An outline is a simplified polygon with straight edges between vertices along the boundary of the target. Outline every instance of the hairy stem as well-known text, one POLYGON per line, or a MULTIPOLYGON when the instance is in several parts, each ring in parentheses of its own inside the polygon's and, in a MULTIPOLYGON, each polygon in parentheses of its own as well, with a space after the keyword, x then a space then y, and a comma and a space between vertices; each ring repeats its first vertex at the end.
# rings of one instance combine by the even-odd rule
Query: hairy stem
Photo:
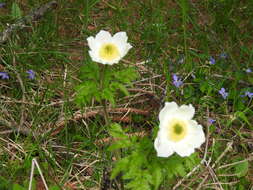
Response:
MULTIPOLYGON (((102 65, 101 67, 102 67, 100 71, 100 88, 102 92, 104 89, 104 84, 105 74, 107 67, 106 65, 102 65)), ((105 99, 102 99, 102 103, 104 115, 104 119, 107 126, 108 125, 110 124, 108 112, 107 108, 106 101, 105 99)))

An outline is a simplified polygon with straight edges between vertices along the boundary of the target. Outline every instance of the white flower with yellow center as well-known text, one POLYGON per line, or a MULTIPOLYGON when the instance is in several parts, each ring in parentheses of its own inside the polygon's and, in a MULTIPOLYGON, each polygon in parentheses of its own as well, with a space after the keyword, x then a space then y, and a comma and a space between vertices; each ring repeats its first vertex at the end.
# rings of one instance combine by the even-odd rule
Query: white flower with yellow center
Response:
POLYGON ((125 32, 120 32, 116 33, 113 37, 109 32, 102 30, 94 37, 88 37, 87 39, 90 50, 89 51, 89 55, 91 56, 92 60, 99 63, 112 65, 113 64, 118 63, 120 59, 124 57, 132 46, 128 43, 127 42, 128 37, 127 36, 125 32))
POLYGON ((192 119, 194 115, 195 111, 194 107, 190 104, 191 105, 183 105, 179 107, 175 102, 166 102, 164 108, 160 111, 159 116, 160 123, 157 138, 155 139, 154 146, 157 152, 157 156, 162 157, 169 157, 175 152, 182 157, 189 156, 194 152, 195 148, 199 148, 205 141, 205 136, 201 125, 199 125, 196 121, 192 119))

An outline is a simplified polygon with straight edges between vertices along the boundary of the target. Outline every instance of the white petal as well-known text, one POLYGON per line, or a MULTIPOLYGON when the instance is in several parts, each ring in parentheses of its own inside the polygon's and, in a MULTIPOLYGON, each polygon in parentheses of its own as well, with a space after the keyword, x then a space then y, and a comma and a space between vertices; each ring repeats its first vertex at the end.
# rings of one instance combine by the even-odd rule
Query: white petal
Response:
POLYGON ((125 46, 125 49, 123 55, 124 57, 132 47, 131 44, 127 43, 125 46))
POLYGON ((112 65, 119 62, 121 58, 123 58, 127 53, 132 46, 128 43, 127 42, 128 37, 127 36, 125 32, 120 32, 116 33, 112 38, 111 34, 107 31, 102 30, 94 37, 88 37, 87 39, 90 49, 89 53, 93 61, 98 62, 103 64, 107 64, 112 65), (107 43, 110 44, 110 43, 115 45, 118 48, 119 54, 114 60, 109 60, 111 61, 105 60, 99 56, 99 52, 102 45, 107 44, 107 43))
POLYGON ((101 61, 98 56, 97 54, 96 56, 96 52, 91 50, 90 49, 89 54, 91 58, 94 62, 101 62, 101 61))
POLYGON ((105 60, 101 60, 103 63, 104 64, 112 65, 119 62, 120 59, 118 57, 117 59, 110 61, 105 60))
POLYGON ((159 114, 159 118, 160 122, 164 122, 162 121, 166 120, 166 118, 177 111, 178 107, 177 103, 175 102, 166 102, 164 107, 163 108, 160 112, 159 114))
POLYGON ((186 138, 181 141, 177 143, 173 146, 175 152, 181 156, 183 157, 188 156, 190 156, 195 150, 195 148, 200 148, 201 145, 205 142, 205 138, 204 133, 202 129, 202 126, 198 124, 195 120, 190 120, 189 123, 189 134, 186 138))
POLYGON ((189 144, 180 142, 181 143, 177 143, 174 148, 174 150, 176 153, 182 157, 189 156, 193 153, 194 153, 194 147, 190 146, 189 144))
POLYGON ((120 55, 120 59, 122 59, 128 52, 132 47, 129 43, 125 43, 118 41, 113 41, 112 43, 116 44, 116 45, 118 48, 120 55))
POLYGON ((111 41, 112 37, 110 33, 107 31, 102 30, 96 35, 95 40, 101 42, 101 43, 109 41, 111 41))
POLYGON ((97 41, 96 42, 95 38, 91 36, 92 37, 88 37, 87 39, 89 48, 93 51, 97 50, 99 45, 97 41))
POLYGON ((127 38, 126 32, 120 32, 116 33, 113 37, 113 43, 117 44, 117 46, 120 52, 120 53, 122 59, 128 52, 132 47, 129 43, 127 43, 128 36, 127 38))
POLYGON ((190 131, 191 129, 190 133, 191 133, 189 136, 189 144, 195 148, 200 148, 200 147, 205 141, 205 135, 204 133, 201 125, 197 125, 199 124, 194 120, 191 120, 189 121, 190 125, 190 131))
POLYGON ((113 36, 113 38, 116 42, 117 41, 124 43, 127 43, 128 36, 127 38, 126 32, 119 32, 117 33, 113 36))
POLYGON ((195 111, 194 107, 190 104, 191 105, 184 105, 180 106, 177 112, 177 116, 181 118, 183 118, 187 120, 188 120, 192 119, 195 113, 195 111))
POLYGON ((172 148, 168 143, 164 142, 162 142, 160 137, 159 136, 155 139, 154 146, 157 152, 157 156, 160 157, 167 157, 171 156, 174 152, 172 148))
POLYGON ((155 142, 155 148, 159 156, 167 157, 175 152, 182 157, 189 156, 195 151, 195 148, 199 148, 205 141, 205 135, 203 131, 202 126, 198 124, 195 120, 192 120, 195 112, 194 106, 190 105, 183 105, 179 107, 175 102, 166 102, 164 108, 160 111, 159 116, 160 123, 158 136, 155 142), (186 135, 179 141, 173 141, 168 138, 168 124, 171 120, 173 123, 173 119, 185 122, 185 126, 188 128, 186 135))

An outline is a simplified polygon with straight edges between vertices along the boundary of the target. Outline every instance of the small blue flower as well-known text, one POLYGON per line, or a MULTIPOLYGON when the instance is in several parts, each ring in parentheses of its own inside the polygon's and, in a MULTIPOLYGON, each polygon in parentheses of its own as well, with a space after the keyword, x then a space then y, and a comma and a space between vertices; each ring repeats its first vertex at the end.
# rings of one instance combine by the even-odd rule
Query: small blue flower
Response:
POLYGON ((2 2, 0 4, 0 8, 4 8, 6 5, 6 3, 2 2))
POLYGON ((192 72, 191 76, 194 80, 196 77, 192 72))
POLYGON ((226 59, 228 57, 227 53, 224 52, 222 53, 218 56, 222 59, 226 59))
POLYGON ((34 79, 35 77, 35 72, 33 70, 29 70, 25 72, 28 74, 28 78, 30 79, 34 79))
POLYGON ((225 90, 225 88, 221 88, 219 91, 219 94, 222 95, 223 99, 226 99, 228 95, 228 94, 225 90))
POLYGON ((0 72, 0 75, 1 79, 9 79, 9 76, 7 72, 0 72))
POLYGON ((211 125, 215 122, 217 121, 211 118, 209 118, 208 121, 209 124, 211 125))
POLYGON ((173 81, 174 87, 175 85, 178 89, 183 83, 179 77, 175 74, 173 74, 172 78, 173 76, 173 81))
POLYGON ((248 91, 246 91, 244 96, 249 96, 247 97, 252 98, 253 97, 253 93, 252 93, 248 91))
POLYGON ((211 56, 209 60, 210 65, 211 64, 215 64, 216 62, 216 60, 211 56))
POLYGON ((251 73, 253 71, 249 68, 247 68, 246 71, 247 73, 251 73))

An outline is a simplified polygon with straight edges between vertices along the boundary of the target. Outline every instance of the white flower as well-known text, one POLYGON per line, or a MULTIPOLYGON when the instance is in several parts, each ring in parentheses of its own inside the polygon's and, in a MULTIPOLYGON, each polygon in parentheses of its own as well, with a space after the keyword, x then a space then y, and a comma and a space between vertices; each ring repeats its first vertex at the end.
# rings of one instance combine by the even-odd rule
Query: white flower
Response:
POLYGON ((90 50, 89 51, 89 55, 91 56, 92 60, 99 63, 112 65, 113 64, 118 63, 120 59, 124 57, 132 46, 128 43, 127 42, 128 36, 127 38, 126 32, 120 32, 116 33, 113 37, 109 32, 102 30, 94 37, 88 37, 87 39, 90 50))
POLYGON ((195 148, 199 148, 205 141, 205 136, 201 126, 196 121, 192 119, 194 115, 195 111, 194 107, 190 104, 191 105, 183 105, 179 107, 175 102, 166 102, 164 108, 160 111, 159 116, 160 124, 157 138, 155 139, 154 146, 157 152, 157 157, 169 157, 175 152, 182 157, 191 155, 194 151, 195 148))

